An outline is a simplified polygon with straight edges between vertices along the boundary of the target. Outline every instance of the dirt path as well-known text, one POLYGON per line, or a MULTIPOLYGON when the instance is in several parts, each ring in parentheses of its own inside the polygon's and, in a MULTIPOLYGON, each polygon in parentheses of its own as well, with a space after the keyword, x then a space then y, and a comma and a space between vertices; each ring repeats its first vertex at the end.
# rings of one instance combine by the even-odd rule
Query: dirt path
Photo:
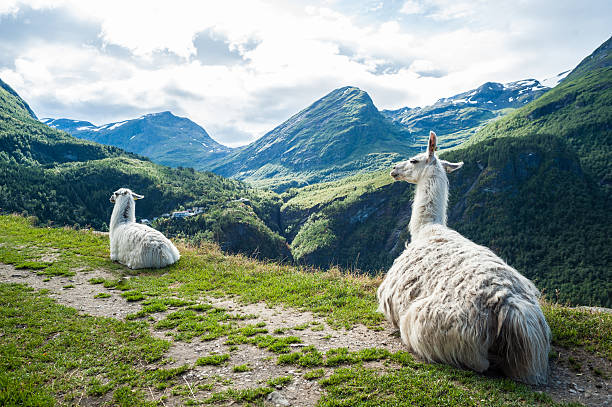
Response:
MULTIPOLYGON (((309 381, 303 378, 305 370, 290 366, 277 365, 275 354, 251 345, 239 345, 238 350, 231 352, 231 363, 223 366, 196 366, 182 376, 185 385, 200 399, 210 395, 211 391, 197 390, 197 385, 215 381, 215 391, 231 387, 237 389, 258 387, 269 379, 281 376, 292 376, 293 380, 288 386, 278 390, 278 405, 314 406, 319 398, 322 390, 316 381, 309 381), (233 366, 248 364, 252 370, 239 373, 233 371, 233 366)), ((386 324, 382 331, 372 331, 363 326, 357 326, 350 330, 336 330, 331 328, 321 319, 310 313, 281 308, 271 308, 262 303, 243 305, 229 299, 203 299, 211 304, 234 313, 258 315, 248 323, 265 322, 267 329, 271 332, 278 328, 284 329, 287 334, 300 337, 305 344, 295 344, 295 347, 313 345, 323 352, 332 348, 345 347, 352 351, 373 347, 384 348, 392 352, 404 349, 391 326, 386 324), (298 326, 313 322, 317 323, 317 328, 300 330, 298 326)), ((114 275, 103 270, 80 272, 71 277, 58 277, 48 278, 27 270, 16 270, 11 266, 0 264, 0 281, 26 284, 36 289, 47 289, 58 303, 75 308, 84 314, 121 319, 140 310, 141 304, 126 301, 117 290, 111 290, 89 283, 90 278, 116 279, 114 275), (98 293, 108 293, 108 298, 93 298, 98 293)), ((558 356, 552 363, 549 385, 535 389, 550 394, 555 400, 576 401, 589 406, 612 406, 612 388, 609 377, 612 371, 610 362, 580 350, 569 350, 554 348, 558 356), (572 370, 569 357, 580 362, 582 366, 581 371, 572 370), (598 376, 595 371, 604 372, 608 379, 598 376)), ((172 366, 193 365, 198 358, 213 353, 229 353, 229 347, 224 344, 225 337, 210 341, 202 341, 195 339, 189 343, 174 341, 167 355, 173 360, 172 366)), ((182 405, 180 399, 168 393, 152 392, 152 398, 169 397, 163 401, 166 406, 182 405)), ((165 332, 151 329, 153 336, 172 340, 165 332)), ((164 314, 153 314, 154 319, 164 318, 164 314)))

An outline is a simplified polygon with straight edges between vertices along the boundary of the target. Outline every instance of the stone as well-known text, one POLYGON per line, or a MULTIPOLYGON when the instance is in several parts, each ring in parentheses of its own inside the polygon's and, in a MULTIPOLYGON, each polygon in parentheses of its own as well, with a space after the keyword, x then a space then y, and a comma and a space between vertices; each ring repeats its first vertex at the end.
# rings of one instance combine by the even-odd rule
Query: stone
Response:
POLYGON ((281 393, 277 391, 272 392, 267 395, 266 400, 273 404, 273 405, 281 407, 287 407, 291 405, 290 403, 281 393))

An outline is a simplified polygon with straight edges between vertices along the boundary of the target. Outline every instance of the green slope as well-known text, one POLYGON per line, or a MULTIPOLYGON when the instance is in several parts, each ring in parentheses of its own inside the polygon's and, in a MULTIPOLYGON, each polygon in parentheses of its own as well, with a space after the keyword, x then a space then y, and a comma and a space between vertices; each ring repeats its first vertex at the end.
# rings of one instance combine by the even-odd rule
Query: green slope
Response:
POLYGON ((230 176, 248 181, 259 186, 265 186, 278 191, 322 181, 337 179, 360 172, 370 171, 386 167, 399 156, 413 151, 411 134, 400 125, 394 124, 377 110, 368 94, 354 87, 345 87, 333 91, 310 106, 295 115, 282 124, 253 143, 230 155, 211 167, 212 171, 225 176, 230 176))
MULTIPOLYGON (((275 265, 222 254, 212 245, 197 249, 185 247, 181 261, 164 270, 163 275, 146 270, 129 272, 130 278, 125 278, 126 268, 109 261, 108 238, 82 230, 35 228, 24 217, 0 216, 0 262, 14 265, 20 274, 40 273, 55 283, 58 275, 80 277, 94 269, 114 276, 90 280, 87 289, 99 293, 94 299, 104 308, 104 296, 113 297, 113 309, 125 309, 126 301, 142 304, 123 320, 88 316, 73 308, 59 305, 46 290, 37 291, 20 284, 0 284, 0 328, 2 333, 0 355, 0 404, 9 406, 62 405, 84 399, 87 405, 153 405, 234 404, 265 405, 265 395, 290 383, 301 391, 320 390, 317 406, 477 406, 481 407, 522 406, 575 407, 582 404, 552 401, 549 388, 535 389, 491 373, 484 375, 443 365, 416 361, 406 350, 390 351, 400 340, 382 331, 383 315, 376 312, 377 279, 344 275, 336 272, 308 272, 291 266, 275 265), (245 308, 248 303, 282 308, 281 313, 302 314, 309 322, 295 327, 295 318, 269 323, 271 316, 262 314, 260 306, 245 308), (361 346, 338 347, 337 336, 379 338, 377 346, 357 351, 361 346), (245 361, 245 351, 256 379, 247 383, 236 366, 245 361), (203 362, 215 363, 215 359, 228 365, 217 367, 211 376, 205 369, 203 382, 192 377, 203 372, 203 362), (181 364, 169 364, 175 346, 185 350, 181 364), (276 380, 260 380, 280 365, 286 367, 276 380), (236 303, 230 307, 210 298, 232 298, 236 303), (215 339, 217 354, 207 355, 207 346, 215 339), (304 381, 320 378, 321 389, 304 381), (329 332, 330 339, 312 340, 329 332), (248 384, 246 388, 234 386, 238 381, 248 384)), ((541 306, 552 331, 553 381, 569 385, 577 374, 604 386, 612 358, 612 314, 578 310, 543 302, 541 306), (563 366, 571 365, 576 373, 563 366)), ((580 395, 573 396, 563 388, 563 400, 584 400, 580 395)), ((78 295, 64 290, 64 298, 78 295)))
POLYGON ((612 129, 610 125, 612 114, 612 67, 604 67, 585 72, 581 76, 571 75, 561 84, 537 100, 520 110, 486 127, 466 144, 473 145, 487 139, 513 137, 524 137, 536 134, 547 134, 559 136, 568 142, 577 152, 581 165, 600 187, 609 191, 612 180, 612 169, 610 165, 612 157, 612 129))
POLYGON ((104 231, 113 207, 108 201, 110 194, 120 187, 129 187, 147 197, 137 205, 137 218, 151 218, 182 207, 203 206, 209 217, 216 214, 219 221, 202 231, 225 246, 229 251, 250 254, 258 252, 273 258, 291 258, 284 239, 278 233, 277 215, 280 205, 278 198, 268 193, 257 191, 238 181, 225 179, 211 173, 202 173, 189 169, 172 169, 155 164, 146 159, 113 147, 75 138, 63 132, 51 128, 33 118, 19 96, 1 87, 0 92, 0 212, 9 213, 15 212, 35 216, 42 224, 90 226, 104 231), (242 215, 229 220, 221 215, 223 208, 236 206, 231 202, 241 198, 249 199, 249 205, 242 205, 236 211, 242 215), (240 238, 244 230, 258 231, 258 239, 249 241, 240 238))

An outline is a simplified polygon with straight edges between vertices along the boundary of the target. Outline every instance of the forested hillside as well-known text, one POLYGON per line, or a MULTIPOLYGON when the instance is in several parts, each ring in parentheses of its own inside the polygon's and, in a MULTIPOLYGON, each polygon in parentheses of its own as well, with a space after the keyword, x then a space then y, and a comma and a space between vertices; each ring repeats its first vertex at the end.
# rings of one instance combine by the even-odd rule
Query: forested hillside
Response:
MULTIPOLYGON (((570 75, 567 80, 538 99, 508 116, 488 125, 463 147, 441 154, 445 159, 465 162, 465 167, 450 176, 449 225, 478 243, 488 246, 538 285, 551 298, 573 303, 612 306, 612 251, 612 204, 610 197, 612 106, 612 68, 600 65, 610 56, 605 44, 584 61, 599 61, 593 69, 576 68, 581 75, 570 75)), ((377 176, 348 178, 341 181, 308 187, 284 194, 286 202, 282 209, 282 220, 296 260, 322 265, 337 264, 372 272, 387 269, 409 237, 406 228, 410 215, 411 186, 404 183, 391 183, 391 178, 384 172, 377 176)))
POLYGON ((10 92, 3 86, 0 90, 0 212, 9 213, 14 212, 36 217, 41 224, 88 226, 104 231, 113 208, 108 199, 113 191, 121 187, 128 187, 146 196, 136 207, 137 218, 151 218, 182 207, 200 206, 212 214, 217 214, 201 232, 212 238, 216 237, 232 244, 226 245, 228 251, 250 254, 262 252, 273 258, 287 258, 288 249, 284 239, 278 233, 277 215, 280 205, 279 199, 271 194, 255 190, 241 182, 220 177, 211 173, 202 173, 189 169, 173 169, 155 164, 144 158, 116 148, 78 139, 35 120, 24 102, 14 91, 10 92), (245 231, 257 231, 258 240, 246 240, 239 237, 245 231), (229 218, 221 215, 227 207, 232 207, 235 214, 242 214, 229 218), (241 198, 248 199, 248 205, 232 203, 241 198))

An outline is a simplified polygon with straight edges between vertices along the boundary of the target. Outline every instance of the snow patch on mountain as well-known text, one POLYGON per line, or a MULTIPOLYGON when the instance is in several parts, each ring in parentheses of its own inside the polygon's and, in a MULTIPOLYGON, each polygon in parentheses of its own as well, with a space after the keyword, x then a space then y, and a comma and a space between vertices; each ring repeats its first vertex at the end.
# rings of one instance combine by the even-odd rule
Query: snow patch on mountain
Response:
POLYGON ((552 88, 558 85, 571 71, 572 70, 567 70, 565 71, 560 73, 552 77, 546 78, 541 80, 540 83, 544 86, 551 88, 552 88))
POLYGON ((110 128, 109 126, 108 130, 113 130, 127 123, 129 121, 122 121, 124 122, 120 122, 113 124, 110 128))

